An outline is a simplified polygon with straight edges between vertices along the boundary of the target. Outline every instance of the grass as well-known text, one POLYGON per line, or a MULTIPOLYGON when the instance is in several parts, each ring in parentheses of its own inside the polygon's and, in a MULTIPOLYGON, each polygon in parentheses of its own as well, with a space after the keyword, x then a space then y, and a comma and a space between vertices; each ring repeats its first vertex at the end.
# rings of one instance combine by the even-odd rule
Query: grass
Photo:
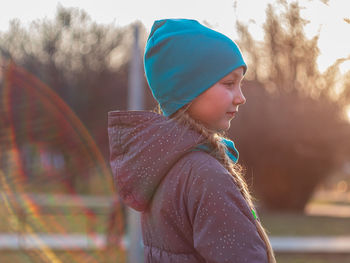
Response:
POLYGON ((327 205, 350 205, 350 202, 345 200, 339 200, 335 201, 329 200, 314 200, 313 202, 314 204, 327 205))
POLYGON ((272 212, 266 213, 260 212, 260 218, 263 225, 267 230, 269 235, 274 236, 329 236, 346 235, 350 235, 350 219, 346 218, 308 215, 302 214, 290 213, 282 212, 284 213, 272 212))
POLYGON ((38 263, 45 262, 66 263, 64 262, 75 263, 81 262, 88 263, 126 263, 126 253, 122 251, 113 248, 108 250, 101 250, 99 251, 95 250, 73 251, 51 251, 51 253, 45 253, 44 251, 40 250, 35 251, 35 250, 26 251, 22 250, 16 251, 1 251, 0 258, 1 262, 11 262, 22 263, 33 262, 38 263))
POLYGON ((66 211, 62 214, 40 214, 36 215, 31 213, 27 213, 23 215, 15 214, 8 212, 5 207, 0 207, 0 213, 2 220, 0 220, 0 232, 14 232, 29 233, 29 228, 33 228, 35 232, 48 233, 85 233, 89 231, 93 231, 97 233, 105 233, 108 220, 108 211, 102 214, 94 215, 87 215, 83 213, 74 214, 74 211, 66 211))

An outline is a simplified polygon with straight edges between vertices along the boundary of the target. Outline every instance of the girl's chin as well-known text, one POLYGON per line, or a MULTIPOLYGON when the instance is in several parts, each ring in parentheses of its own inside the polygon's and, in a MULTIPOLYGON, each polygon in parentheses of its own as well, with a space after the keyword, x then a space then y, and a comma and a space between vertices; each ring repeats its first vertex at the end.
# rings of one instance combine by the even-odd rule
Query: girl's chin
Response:
POLYGON ((218 123, 215 125, 205 125, 208 129, 214 132, 218 132, 225 131, 229 130, 230 126, 230 121, 232 120, 226 120, 228 119, 224 120, 223 119, 222 123, 218 123))
POLYGON ((229 130, 230 126, 230 122, 228 122, 222 125, 219 126, 221 127, 217 127, 216 130, 217 131, 221 132, 219 131, 225 131, 229 130))

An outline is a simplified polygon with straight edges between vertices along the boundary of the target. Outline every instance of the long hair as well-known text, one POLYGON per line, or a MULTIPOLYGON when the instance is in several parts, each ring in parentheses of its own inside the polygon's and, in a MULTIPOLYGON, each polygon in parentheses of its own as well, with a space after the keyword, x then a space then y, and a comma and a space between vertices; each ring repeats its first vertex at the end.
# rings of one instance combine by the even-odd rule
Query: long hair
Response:
MULTIPOLYGON (((245 170, 243 166, 237 163, 232 162, 225 152, 227 146, 221 142, 221 138, 227 138, 223 132, 210 130, 201 123, 190 116, 187 111, 191 103, 187 104, 168 117, 185 126, 195 130, 201 134, 206 138, 206 142, 210 144, 214 149, 212 153, 218 160, 229 172, 232 176, 236 184, 250 208, 255 210, 252 199, 254 199, 249 191, 248 186, 243 177, 245 170)), ((256 227, 259 234, 262 239, 265 243, 267 248, 267 254, 269 263, 276 263, 276 261, 273 250, 268 237, 264 228, 261 224, 259 220, 255 220, 256 227)), ((159 104, 153 111, 159 114, 163 114, 159 104)))

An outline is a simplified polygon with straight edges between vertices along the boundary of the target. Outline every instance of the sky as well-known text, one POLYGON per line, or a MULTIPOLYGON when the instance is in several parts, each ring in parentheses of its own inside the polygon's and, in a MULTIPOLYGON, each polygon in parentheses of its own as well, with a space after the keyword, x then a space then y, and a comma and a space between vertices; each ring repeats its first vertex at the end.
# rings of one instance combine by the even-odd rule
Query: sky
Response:
MULTIPOLYGON (((189 18, 208 22, 212 28, 227 35, 233 39, 238 39, 235 29, 236 19, 249 24, 249 29, 256 40, 263 40, 262 25, 265 19, 265 10, 267 3, 276 2, 272 0, 237 0, 237 9, 234 9, 234 0, 221 0, 217 1, 209 0, 131 0, 124 1, 118 0, 30 0, 12 0, 5 3, 0 10, 0 31, 7 31, 10 19, 18 18, 24 26, 28 26, 31 21, 45 18, 52 19, 56 12, 57 5, 60 4, 65 7, 77 7, 85 10, 95 22, 107 24, 112 23, 119 26, 123 26, 138 20, 142 22, 150 32, 154 20, 166 18, 189 18)), ((301 11, 301 15, 311 22, 305 28, 306 35, 311 38, 320 30, 319 46, 321 53, 318 59, 319 70, 323 71, 339 58, 350 56, 350 24, 345 22, 344 18, 350 18, 350 0, 329 0, 327 4, 320 0, 299 0, 300 5, 306 8, 301 11)), ((341 67, 342 74, 350 69, 350 63, 346 62, 341 67)))

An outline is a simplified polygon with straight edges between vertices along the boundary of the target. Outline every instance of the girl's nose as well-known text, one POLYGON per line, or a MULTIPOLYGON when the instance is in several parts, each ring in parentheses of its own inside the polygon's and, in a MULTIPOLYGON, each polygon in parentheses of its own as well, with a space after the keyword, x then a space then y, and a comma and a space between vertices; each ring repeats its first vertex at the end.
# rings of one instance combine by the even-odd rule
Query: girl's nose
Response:
POLYGON ((236 96, 235 96, 234 100, 234 104, 237 105, 245 104, 246 103, 246 99, 241 91, 240 90, 236 96))

